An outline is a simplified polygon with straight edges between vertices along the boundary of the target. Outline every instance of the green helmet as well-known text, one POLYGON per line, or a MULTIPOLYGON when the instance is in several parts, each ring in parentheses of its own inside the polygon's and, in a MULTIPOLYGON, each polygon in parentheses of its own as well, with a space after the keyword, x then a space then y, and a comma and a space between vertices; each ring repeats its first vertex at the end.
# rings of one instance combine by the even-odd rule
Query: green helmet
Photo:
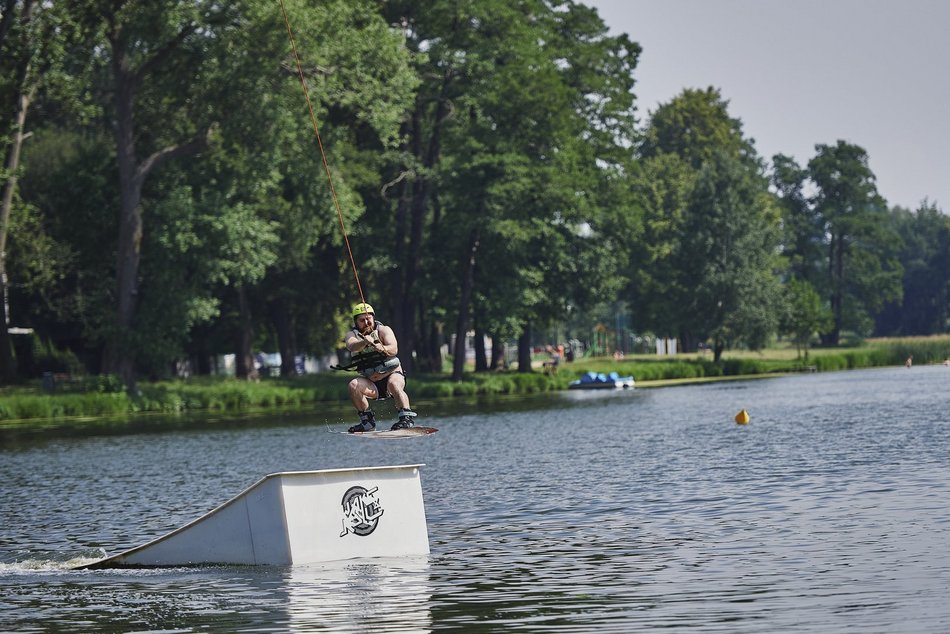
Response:
POLYGON ((360 315, 368 313, 369 314, 373 314, 375 317, 375 312, 372 306, 367 303, 363 302, 354 305, 352 312, 352 316, 354 319, 360 315))

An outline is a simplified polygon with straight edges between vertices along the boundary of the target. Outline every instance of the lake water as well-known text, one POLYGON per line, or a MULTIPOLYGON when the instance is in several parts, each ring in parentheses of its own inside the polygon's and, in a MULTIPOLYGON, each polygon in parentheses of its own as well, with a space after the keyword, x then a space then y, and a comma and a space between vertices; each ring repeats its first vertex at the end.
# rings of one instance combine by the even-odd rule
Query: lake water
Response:
POLYGON ((608 393, 574 392, 495 401, 485 404, 418 404, 420 422, 441 428, 433 437, 381 443, 327 432, 326 422, 341 430, 352 415, 340 406, 307 414, 201 422, 159 432, 153 424, 136 434, 7 439, 0 446, 0 631, 22 632, 503 631, 625 632, 664 629, 722 632, 948 632, 950 624, 950 367, 935 366, 855 371, 608 393), (421 472, 432 554, 423 558, 358 560, 311 566, 223 566, 145 570, 71 571, 68 566, 143 543, 202 515, 270 472, 416 463, 426 463, 421 472), (750 425, 738 426, 732 418, 743 407, 752 415, 750 425))

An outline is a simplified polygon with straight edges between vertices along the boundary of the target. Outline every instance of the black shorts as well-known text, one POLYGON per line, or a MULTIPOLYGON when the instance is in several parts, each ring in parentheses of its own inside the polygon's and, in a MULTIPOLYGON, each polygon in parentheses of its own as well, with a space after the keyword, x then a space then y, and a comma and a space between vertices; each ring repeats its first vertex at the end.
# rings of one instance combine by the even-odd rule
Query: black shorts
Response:
POLYGON ((378 381, 373 382, 377 389, 377 396, 376 400, 386 400, 392 396, 388 391, 388 384, 389 380, 393 374, 399 374, 403 376, 408 385, 408 380, 405 373, 406 372, 398 371, 390 374, 378 381))

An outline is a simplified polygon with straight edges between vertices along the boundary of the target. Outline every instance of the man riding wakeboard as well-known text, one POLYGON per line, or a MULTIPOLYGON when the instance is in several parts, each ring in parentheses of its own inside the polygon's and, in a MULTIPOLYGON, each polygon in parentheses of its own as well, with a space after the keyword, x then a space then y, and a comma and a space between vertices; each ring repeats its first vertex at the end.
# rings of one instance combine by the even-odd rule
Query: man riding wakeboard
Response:
POLYGON ((351 400, 359 415, 360 423, 349 428, 349 433, 375 431, 375 418, 369 400, 381 400, 392 397, 398 410, 398 421, 390 428, 394 430, 412 427, 416 413, 411 410, 409 396, 405 391, 406 376, 397 357, 398 345, 393 329, 375 320, 374 308, 366 302, 355 304, 352 311, 355 326, 344 336, 344 344, 352 355, 352 362, 346 367, 354 367, 360 376, 351 380, 348 386, 351 400))

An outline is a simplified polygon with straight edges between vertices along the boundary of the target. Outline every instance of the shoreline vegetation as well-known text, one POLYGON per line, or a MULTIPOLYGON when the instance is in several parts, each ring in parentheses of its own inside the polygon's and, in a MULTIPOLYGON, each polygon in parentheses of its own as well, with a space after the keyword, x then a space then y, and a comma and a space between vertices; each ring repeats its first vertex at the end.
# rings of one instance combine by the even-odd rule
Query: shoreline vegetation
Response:
MULTIPOLYGON (((515 370, 467 374, 462 382, 451 382, 446 374, 412 374, 410 392, 414 401, 499 395, 513 395, 565 390, 571 382, 587 372, 634 375, 637 387, 646 388, 710 381, 772 376, 801 372, 821 372, 903 365, 912 357, 914 365, 943 364, 950 358, 950 334, 941 336, 870 340, 856 348, 812 349, 807 357, 799 358, 794 348, 772 348, 760 352, 728 351, 717 364, 707 355, 693 353, 667 357, 634 354, 623 359, 587 358, 560 364, 556 373, 543 372, 540 355, 531 373, 520 373, 515 370)), ((108 419, 110 424, 120 424, 121 418, 150 413, 171 415, 195 412, 234 413, 257 411, 298 409, 326 402, 341 404, 348 402, 346 387, 350 373, 331 372, 292 378, 266 378, 254 383, 225 377, 197 377, 140 384, 141 395, 129 396, 115 377, 69 377, 58 382, 52 394, 38 381, 28 385, 0 388, 0 430, 26 430, 50 425, 81 427, 108 419)))

